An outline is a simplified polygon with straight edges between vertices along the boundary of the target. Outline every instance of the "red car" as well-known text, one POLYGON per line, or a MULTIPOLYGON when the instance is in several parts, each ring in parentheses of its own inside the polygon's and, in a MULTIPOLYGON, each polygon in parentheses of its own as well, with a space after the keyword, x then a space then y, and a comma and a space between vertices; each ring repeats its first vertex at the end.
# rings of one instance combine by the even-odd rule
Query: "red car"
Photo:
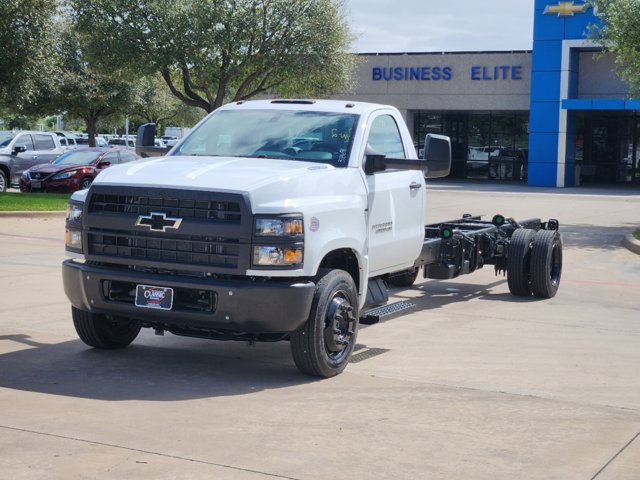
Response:
POLYGON ((23 173, 20 179, 20 191, 25 192, 72 192, 89 187, 96 176, 104 169, 112 165, 123 163, 141 158, 131 150, 108 148, 78 148, 64 153, 51 163, 34 166, 23 173))

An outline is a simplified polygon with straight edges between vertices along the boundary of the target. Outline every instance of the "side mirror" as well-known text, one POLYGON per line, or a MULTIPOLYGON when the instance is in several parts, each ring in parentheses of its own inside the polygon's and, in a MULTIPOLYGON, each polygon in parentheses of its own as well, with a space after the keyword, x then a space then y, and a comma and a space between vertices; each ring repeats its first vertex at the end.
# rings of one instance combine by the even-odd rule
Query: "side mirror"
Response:
POLYGON ((424 152, 424 159, 427 165, 425 178, 439 178, 448 176, 451 168, 451 145, 450 138, 446 136, 433 134, 427 134, 425 139, 424 152))
POLYGON ((27 149, 26 145, 15 145, 13 151, 14 154, 23 153, 27 151, 27 149))
MULTIPOLYGON (((156 125, 155 123, 149 123, 139 126, 136 137, 136 145, 143 146, 154 146, 156 125)), ((133 144, 129 146, 134 146, 133 144)))
POLYGON ((111 162, 109 161, 101 161, 97 164, 97 168, 100 169, 105 168, 111 166, 111 162))

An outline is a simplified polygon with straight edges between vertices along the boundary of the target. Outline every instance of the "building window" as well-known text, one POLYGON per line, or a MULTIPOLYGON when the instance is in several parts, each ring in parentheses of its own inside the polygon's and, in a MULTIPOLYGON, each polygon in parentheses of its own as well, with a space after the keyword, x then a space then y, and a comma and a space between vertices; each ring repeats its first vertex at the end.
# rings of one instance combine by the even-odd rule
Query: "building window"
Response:
POLYGON ((526 181, 528 154, 528 132, 529 112, 415 112, 414 117, 414 142, 420 154, 427 133, 436 133, 450 136, 452 144, 452 178, 460 178, 512 180, 526 181))
POLYGON ((635 112, 605 111, 581 111, 573 113, 576 117, 575 156, 576 178, 578 184, 606 184, 640 182, 640 116, 635 112))

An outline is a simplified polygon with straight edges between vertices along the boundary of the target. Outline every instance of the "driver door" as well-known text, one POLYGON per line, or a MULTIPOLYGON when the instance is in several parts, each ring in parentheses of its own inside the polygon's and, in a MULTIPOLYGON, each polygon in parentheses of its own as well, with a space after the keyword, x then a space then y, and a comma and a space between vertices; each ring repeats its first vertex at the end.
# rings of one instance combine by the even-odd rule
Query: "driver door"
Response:
MULTIPOLYGON (((368 192, 368 246, 370 277, 411 267, 421 251, 424 234, 424 217, 425 185, 422 171, 417 170, 389 170, 366 176, 368 192)), ((370 148, 391 158, 407 158, 409 144, 404 141, 393 115, 379 112, 370 122, 367 143, 370 148)))

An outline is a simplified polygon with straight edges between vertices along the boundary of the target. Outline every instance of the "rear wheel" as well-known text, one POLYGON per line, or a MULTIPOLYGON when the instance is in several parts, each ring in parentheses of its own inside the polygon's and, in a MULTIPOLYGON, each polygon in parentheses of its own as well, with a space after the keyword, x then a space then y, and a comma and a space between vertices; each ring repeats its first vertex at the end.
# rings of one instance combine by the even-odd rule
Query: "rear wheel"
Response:
POLYGON ((534 295, 541 298, 551 298, 555 296, 559 287, 562 269, 562 244, 560 234, 554 230, 540 230, 535 235, 533 239, 533 244, 531 252, 531 289, 534 295))
POLYGON ((402 273, 397 274, 393 274, 388 277, 388 282, 392 285, 400 287, 409 287, 413 285, 417 278, 419 272, 419 268, 414 268, 402 273))
POLYGON ((346 366, 355 345, 358 325, 358 299, 357 290, 351 276, 343 270, 322 270, 316 279, 316 288, 309 317, 304 326, 291 334, 291 349, 293 358, 299 370, 306 374, 326 378, 334 376, 342 372, 346 366))
POLYGON ((532 292, 530 286, 530 268, 531 248, 532 240, 536 232, 529 229, 516 229, 513 233, 509 245, 507 264, 507 276, 508 286, 511 293, 516 296, 530 296, 532 292))
POLYGON ((72 307, 72 315, 74 326, 79 337, 86 344, 93 347, 103 349, 114 349, 126 347, 136 338, 141 328, 139 322, 129 319, 117 317, 108 317, 102 314, 95 314, 72 307))
POLYGON ((5 192, 8 187, 8 181, 7 176, 1 168, 0 171, 0 192, 5 192))

